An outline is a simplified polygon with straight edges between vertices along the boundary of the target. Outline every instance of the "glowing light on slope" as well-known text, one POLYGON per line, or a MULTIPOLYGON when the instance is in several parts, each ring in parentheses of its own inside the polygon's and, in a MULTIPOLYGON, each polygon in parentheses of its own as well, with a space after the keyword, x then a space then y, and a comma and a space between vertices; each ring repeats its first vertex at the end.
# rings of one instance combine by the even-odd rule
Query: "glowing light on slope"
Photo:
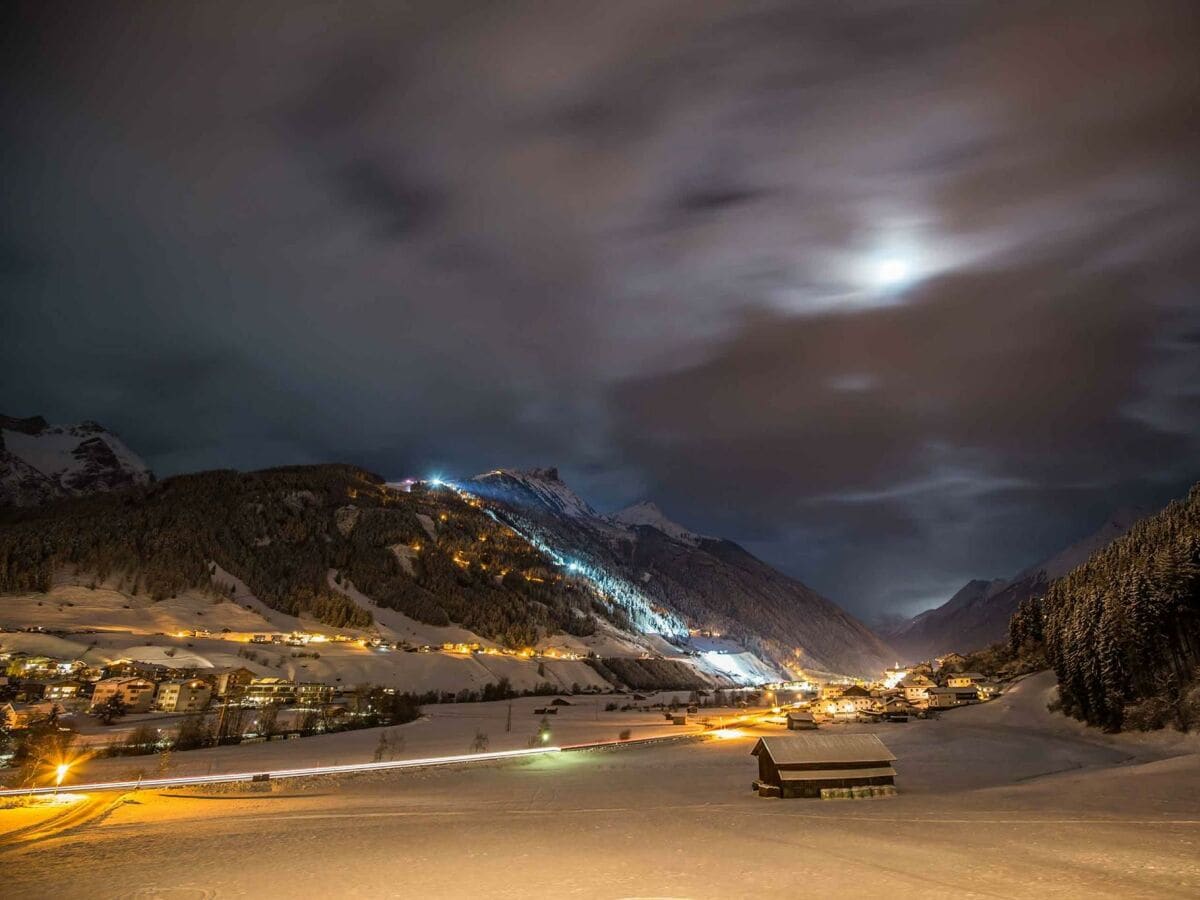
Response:
MULTIPOLYGON (((491 509, 484 505, 483 512, 500 525, 511 530, 561 568, 590 582, 596 591, 609 601, 624 609, 636 626, 644 633, 684 636, 688 633, 685 624, 673 616, 662 614, 652 608, 650 600, 624 579, 616 577, 599 567, 567 557, 538 536, 533 528, 519 525, 515 518, 502 519, 491 509)), ((478 505, 478 499, 459 485, 449 484, 461 498, 478 505)))
POLYGON ((700 652, 701 659, 709 666, 723 673, 737 684, 746 685, 759 684, 764 680, 761 673, 750 661, 753 657, 747 658, 747 654, 735 654, 709 650, 700 652))

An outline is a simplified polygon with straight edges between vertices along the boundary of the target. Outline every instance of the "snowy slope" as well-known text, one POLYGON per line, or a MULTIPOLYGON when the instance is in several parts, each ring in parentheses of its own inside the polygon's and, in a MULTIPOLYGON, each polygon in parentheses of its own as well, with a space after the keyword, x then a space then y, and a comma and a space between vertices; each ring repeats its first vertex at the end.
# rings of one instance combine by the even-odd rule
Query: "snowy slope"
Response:
POLYGON ((472 481, 472 490, 485 496, 490 492, 501 494, 523 505, 534 505, 545 508, 555 514, 575 518, 594 518, 599 516, 592 507, 561 481, 556 468, 522 470, 498 469, 475 477, 472 481))
POLYGON ((58 498, 119 489, 152 482, 153 476, 146 464, 116 436, 95 422, 53 427, 40 417, 24 419, 0 416, 0 505, 28 506, 58 498))
POLYGON ((783 575, 731 542, 701 536, 667 518, 654 504, 645 501, 609 517, 599 514, 561 482, 554 468, 529 471, 497 470, 474 478, 461 487, 486 503, 501 520, 581 574, 589 577, 628 614, 634 627, 644 633, 662 635, 691 652, 689 630, 714 631, 733 637, 760 661, 738 660, 736 653, 715 655, 708 663, 734 665, 748 673, 756 664, 762 671, 779 669, 785 662, 801 665, 806 671, 855 675, 872 675, 890 661, 892 653, 871 631, 799 581, 783 575))
POLYGON ((644 526, 654 528, 674 539, 697 546, 704 536, 696 534, 668 518, 653 502, 644 500, 638 503, 621 510, 609 517, 615 522, 632 527, 644 526))
POLYGON ((942 606, 926 611, 907 621, 884 632, 884 637, 912 662, 951 651, 967 652, 979 649, 1007 638, 1009 621, 1022 600, 1044 594, 1050 584, 1084 563, 1095 553, 1123 534, 1147 512, 1128 508, 1115 513, 1096 531, 1048 558, 1023 570, 1011 579, 975 580, 969 582, 942 606))
POLYGON ((1149 510, 1132 508, 1118 510, 1096 531, 1046 560, 1019 573, 1013 581, 1035 576, 1040 572, 1049 580, 1057 580, 1089 560, 1094 554, 1125 533, 1140 519, 1150 514, 1149 510))

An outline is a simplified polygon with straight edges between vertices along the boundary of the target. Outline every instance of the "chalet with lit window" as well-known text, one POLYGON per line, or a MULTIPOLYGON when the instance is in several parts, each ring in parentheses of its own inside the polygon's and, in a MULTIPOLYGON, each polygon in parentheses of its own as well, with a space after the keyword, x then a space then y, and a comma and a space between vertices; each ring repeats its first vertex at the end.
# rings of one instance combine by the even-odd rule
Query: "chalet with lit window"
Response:
POLYGON ((244 667, 234 667, 221 670, 215 674, 214 679, 215 694, 220 697, 237 698, 243 693, 244 689, 256 676, 254 672, 244 667))
POLYGON ((63 680, 46 683, 43 695, 44 700, 54 701, 70 700, 76 698, 79 694, 82 686, 79 682, 63 680))
POLYGON ((968 687, 934 687, 927 690, 928 708, 933 709, 944 709, 973 704, 979 702, 979 696, 975 686, 968 687))
POLYGON ((860 712, 868 710, 875 704, 875 700, 870 691, 859 685, 853 685, 843 690, 840 700, 844 702, 848 701, 852 705, 854 712, 860 712))
POLYGON ((146 678, 132 677, 110 677, 97 682, 93 691, 91 705, 93 709, 115 697, 123 703, 127 712, 146 712, 150 710, 155 696, 156 683, 146 678))
POLYGON ((914 705, 924 705, 928 699, 928 690, 936 686, 934 681, 922 674, 915 673, 909 675, 898 685, 903 692, 905 700, 914 705))
POLYGON ((192 679, 188 680, 177 680, 160 683, 156 692, 155 705, 158 710, 169 712, 197 712, 206 708, 212 696, 211 684, 202 679, 192 679))
POLYGON ((964 688, 971 687, 977 684, 985 681, 985 676, 980 673, 972 672, 963 672, 949 675, 947 679, 947 686, 951 688, 964 688))
POLYGON ((255 706, 280 705, 295 703, 296 698, 296 684, 293 680, 277 677, 254 678, 244 687, 241 697, 242 705, 255 706))

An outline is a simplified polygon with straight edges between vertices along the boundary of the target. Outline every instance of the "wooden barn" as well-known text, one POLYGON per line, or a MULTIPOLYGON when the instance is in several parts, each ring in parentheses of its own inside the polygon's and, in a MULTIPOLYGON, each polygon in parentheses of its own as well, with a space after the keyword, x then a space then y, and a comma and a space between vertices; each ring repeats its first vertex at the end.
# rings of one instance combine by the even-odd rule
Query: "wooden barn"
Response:
POLYGON ((760 794, 788 797, 820 797, 822 789, 893 786, 896 773, 891 764, 896 758, 875 734, 834 734, 812 733, 760 738, 751 752, 758 758, 759 778, 754 785, 760 794))
POLYGON ((812 713, 806 710, 790 710, 787 714, 787 728, 790 730, 813 730, 818 727, 813 717, 812 713))

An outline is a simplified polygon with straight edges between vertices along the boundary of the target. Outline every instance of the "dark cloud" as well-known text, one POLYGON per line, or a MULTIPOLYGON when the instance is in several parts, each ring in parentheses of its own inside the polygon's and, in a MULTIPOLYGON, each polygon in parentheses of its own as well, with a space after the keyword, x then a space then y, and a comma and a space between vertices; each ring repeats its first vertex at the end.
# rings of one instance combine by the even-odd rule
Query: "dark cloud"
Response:
POLYGON ((263 3, 7 5, 1 100, 6 190, 0 213, 0 411, 65 420, 96 418, 118 429, 162 471, 346 459, 391 475, 556 463, 601 508, 649 495, 700 531, 728 533, 863 615, 933 604, 970 577, 1009 574, 1092 528, 1115 507, 1159 504, 1199 475, 1200 413, 1198 18, 1194 3, 747 3, 622 0, 606 3, 263 3))
POLYGON ((409 236, 431 222, 438 210, 440 198, 436 192, 417 183, 370 160, 361 159, 349 163, 339 169, 335 177, 350 203, 362 207, 377 220, 380 233, 384 236, 396 238, 409 236))

